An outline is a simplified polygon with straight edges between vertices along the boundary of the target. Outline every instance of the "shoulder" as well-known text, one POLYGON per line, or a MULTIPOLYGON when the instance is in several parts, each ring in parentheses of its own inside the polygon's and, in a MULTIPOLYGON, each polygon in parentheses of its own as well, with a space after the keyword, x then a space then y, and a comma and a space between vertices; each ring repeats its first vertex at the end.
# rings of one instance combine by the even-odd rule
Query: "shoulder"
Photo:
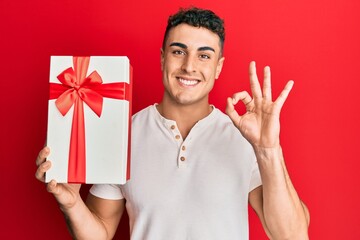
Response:
POLYGON ((144 136, 144 134, 152 134, 152 132, 158 130, 158 128, 160 120, 158 114, 156 110, 156 106, 155 104, 147 107, 141 110, 133 115, 131 124, 132 126, 132 136, 144 136))
POLYGON ((217 127, 215 128, 220 128, 223 132, 224 130, 232 133, 236 135, 242 136, 240 132, 234 125, 229 116, 224 113, 220 110, 214 107, 213 118, 213 124, 217 127))
POLYGON ((145 108, 144 108, 133 115, 132 118, 133 121, 143 117, 149 115, 149 114, 151 111, 151 110, 154 106, 155 105, 151 105, 149 106, 145 108))
POLYGON ((145 123, 148 124, 150 119, 155 119, 156 113, 155 109, 155 105, 151 105, 147 107, 134 114, 132 117, 132 125, 144 125, 145 123))
POLYGON ((214 134, 216 134, 222 138, 228 139, 230 141, 234 144, 237 145, 241 144, 243 150, 244 147, 252 151, 252 148, 248 141, 246 140, 240 132, 235 126, 229 116, 224 113, 220 110, 214 107, 214 115, 212 127, 214 131, 214 134))
POLYGON ((221 123, 225 124, 232 123, 230 118, 229 117, 229 116, 224 113, 219 109, 214 106, 214 111, 213 109, 215 117, 218 120, 216 121, 221 121, 221 123))

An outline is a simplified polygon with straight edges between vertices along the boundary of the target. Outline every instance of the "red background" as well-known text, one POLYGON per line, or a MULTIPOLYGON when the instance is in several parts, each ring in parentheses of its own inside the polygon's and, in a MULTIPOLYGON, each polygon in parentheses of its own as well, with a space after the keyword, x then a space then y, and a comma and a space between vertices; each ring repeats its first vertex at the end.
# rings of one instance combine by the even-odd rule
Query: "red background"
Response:
MULTIPOLYGON (((49 65, 50 55, 127 55, 134 69, 134 98, 133 111, 136 112, 154 102, 159 102, 162 96, 162 90, 159 54, 167 17, 181 6, 195 5, 212 9, 225 19, 227 31, 225 47, 225 64, 222 75, 216 84, 211 96, 211 101, 224 111, 226 98, 236 91, 249 89, 247 68, 250 60, 256 60, 259 69, 269 64, 272 68, 273 86, 276 96, 289 78, 295 80, 295 85, 283 109, 281 138, 287 165, 293 181, 301 197, 308 206, 311 213, 310 239, 360 239, 359 202, 359 142, 357 138, 360 133, 359 93, 360 47, 360 0, 290 0, 224 0, 211 3, 207 0, 179 1, 118 1, 112 0, 96 1, 42 1, 38 0, 26 1, 1 0, 0 4, 1 82, 1 145, 0 203, 3 220, 1 226, 0 239, 70 239, 61 213, 53 197, 47 193, 43 184, 35 180, 35 158, 45 142, 46 131, 49 65)), ((251 211, 250 220, 251 239, 266 239, 256 216, 251 211)), ((126 216, 120 227, 115 239, 128 239, 128 226, 126 216)), ((84 196, 89 187, 85 187, 82 192, 84 196)))

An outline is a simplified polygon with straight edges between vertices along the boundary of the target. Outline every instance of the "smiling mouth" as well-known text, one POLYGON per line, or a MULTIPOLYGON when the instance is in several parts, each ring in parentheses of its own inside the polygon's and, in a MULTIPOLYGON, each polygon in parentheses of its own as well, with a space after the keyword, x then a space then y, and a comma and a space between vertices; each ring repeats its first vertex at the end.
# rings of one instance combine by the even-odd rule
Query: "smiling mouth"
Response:
POLYGON ((191 80, 178 77, 177 76, 178 81, 184 85, 187 86, 194 86, 200 82, 199 80, 191 80))

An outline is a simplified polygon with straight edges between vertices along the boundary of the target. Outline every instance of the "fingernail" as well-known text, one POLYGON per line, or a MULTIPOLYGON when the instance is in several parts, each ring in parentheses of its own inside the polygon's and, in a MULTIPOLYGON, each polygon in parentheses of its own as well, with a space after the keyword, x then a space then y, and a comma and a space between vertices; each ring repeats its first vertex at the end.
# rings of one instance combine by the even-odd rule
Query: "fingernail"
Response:
POLYGON ((56 182, 53 180, 52 179, 49 183, 49 186, 51 189, 55 187, 56 186, 56 182))

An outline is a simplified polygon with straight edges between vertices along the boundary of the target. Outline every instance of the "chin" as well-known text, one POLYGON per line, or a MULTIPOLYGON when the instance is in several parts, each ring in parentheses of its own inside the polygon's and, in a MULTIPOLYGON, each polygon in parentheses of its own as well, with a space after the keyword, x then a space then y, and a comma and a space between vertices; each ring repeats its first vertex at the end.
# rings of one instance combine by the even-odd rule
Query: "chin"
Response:
POLYGON ((194 105, 204 102, 205 99, 201 99, 189 98, 177 98, 176 101, 179 105, 188 106, 194 105))

